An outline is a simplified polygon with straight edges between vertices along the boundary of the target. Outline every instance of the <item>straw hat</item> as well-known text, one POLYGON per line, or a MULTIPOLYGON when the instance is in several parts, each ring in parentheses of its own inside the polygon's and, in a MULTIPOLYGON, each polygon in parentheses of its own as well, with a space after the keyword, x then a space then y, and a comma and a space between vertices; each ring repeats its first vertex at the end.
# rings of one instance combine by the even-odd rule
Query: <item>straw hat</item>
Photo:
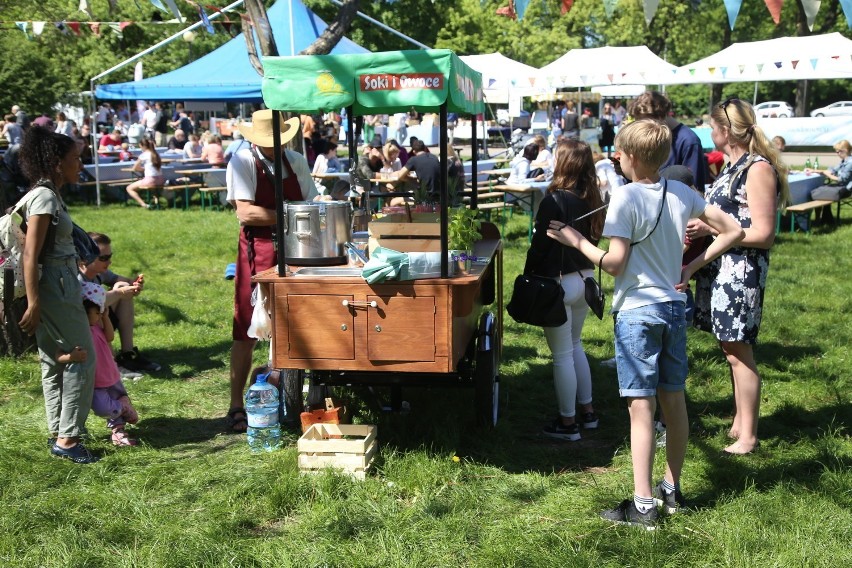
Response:
MULTIPOLYGON (((273 128, 272 115, 273 111, 269 109, 255 111, 252 115, 252 123, 239 123, 239 129, 244 138, 250 142, 260 147, 270 148, 274 146, 273 137, 273 128)), ((285 121, 281 118, 280 122, 281 128, 281 144, 285 144, 295 137, 300 130, 300 122, 298 116, 285 121)))

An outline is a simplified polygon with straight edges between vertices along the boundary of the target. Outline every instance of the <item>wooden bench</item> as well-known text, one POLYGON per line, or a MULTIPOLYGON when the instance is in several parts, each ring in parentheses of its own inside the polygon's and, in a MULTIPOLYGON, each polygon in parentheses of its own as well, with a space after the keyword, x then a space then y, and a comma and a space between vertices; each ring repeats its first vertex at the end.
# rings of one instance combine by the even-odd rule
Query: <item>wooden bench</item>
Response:
MULTIPOLYGON (((796 218, 796 214, 804 214, 806 217, 806 226, 805 231, 809 233, 811 227, 810 212, 825 206, 831 206, 836 202, 832 200, 814 200, 807 202, 798 204, 787 207, 786 212, 790 214, 790 232, 793 233, 795 229, 796 218)), ((780 230, 780 213, 779 211, 776 229, 777 234, 780 230)))
POLYGON ((227 191, 227 187, 222 186, 220 187, 202 187, 198 189, 201 197, 201 206, 202 212, 205 208, 206 200, 209 199, 211 210, 215 208, 220 210, 224 209, 219 199, 220 192, 227 191))
MULTIPOLYGON (((505 232, 506 210, 513 210, 513 205, 504 201, 492 201, 494 202, 477 203, 477 210, 483 212, 486 221, 491 221, 491 215, 493 211, 498 211, 502 212, 501 221, 501 234, 505 232)), ((465 207, 471 208, 469 204, 465 207)))

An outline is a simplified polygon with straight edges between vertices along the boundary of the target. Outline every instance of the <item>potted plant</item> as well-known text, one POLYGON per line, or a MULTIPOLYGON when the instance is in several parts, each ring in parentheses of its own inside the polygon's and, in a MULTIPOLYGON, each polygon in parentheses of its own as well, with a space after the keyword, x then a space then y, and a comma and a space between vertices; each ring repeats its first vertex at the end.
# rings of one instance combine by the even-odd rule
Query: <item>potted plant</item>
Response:
POLYGON ((451 264, 465 273, 469 270, 473 253, 474 244, 480 239, 480 228, 481 222, 477 217, 477 211, 469 209, 464 206, 449 208, 448 235, 448 250, 451 264))

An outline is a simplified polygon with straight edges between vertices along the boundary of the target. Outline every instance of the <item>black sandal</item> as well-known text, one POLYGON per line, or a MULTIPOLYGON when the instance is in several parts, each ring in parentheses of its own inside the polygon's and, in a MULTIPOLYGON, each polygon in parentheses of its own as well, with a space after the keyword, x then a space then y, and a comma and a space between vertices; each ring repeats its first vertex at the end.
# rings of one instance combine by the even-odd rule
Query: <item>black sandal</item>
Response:
POLYGON ((232 407, 227 414, 228 425, 232 432, 237 433, 243 433, 247 431, 248 426, 246 409, 242 407, 232 407), (240 417, 237 415, 243 415, 240 417))

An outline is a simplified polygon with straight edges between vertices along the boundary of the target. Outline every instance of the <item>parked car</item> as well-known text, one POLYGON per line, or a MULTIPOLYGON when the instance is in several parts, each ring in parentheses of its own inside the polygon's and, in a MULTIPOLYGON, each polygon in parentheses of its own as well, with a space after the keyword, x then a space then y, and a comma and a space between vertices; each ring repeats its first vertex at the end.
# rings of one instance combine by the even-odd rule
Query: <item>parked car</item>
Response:
POLYGON ((840 101, 826 106, 812 110, 809 116, 816 117, 846 115, 852 115, 852 101, 840 101))
POLYGON ((757 104, 754 108, 755 113, 758 118, 785 118, 795 116, 793 107, 787 103, 782 101, 770 101, 757 104))

